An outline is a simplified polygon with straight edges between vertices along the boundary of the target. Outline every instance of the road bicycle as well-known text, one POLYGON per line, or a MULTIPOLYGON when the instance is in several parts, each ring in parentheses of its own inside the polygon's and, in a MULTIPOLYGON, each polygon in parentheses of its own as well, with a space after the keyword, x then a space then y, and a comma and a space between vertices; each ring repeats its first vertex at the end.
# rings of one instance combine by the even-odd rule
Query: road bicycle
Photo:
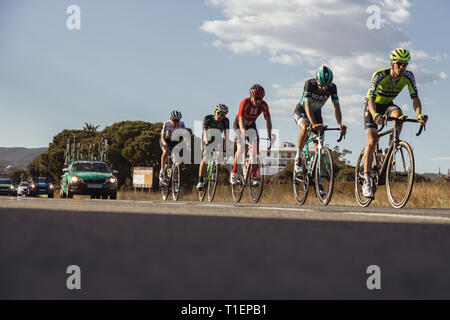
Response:
MULTIPOLYGON (((391 140, 388 148, 383 151, 378 143, 374 152, 371 177, 371 181, 374 193, 379 185, 386 184, 388 198, 392 206, 398 209, 403 207, 407 203, 413 187, 415 170, 413 151, 410 145, 405 141, 400 140, 400 125, 405 122, 409 122, 418 123, 418 120, 408 119, 406 115, 396 118, 385 116, 382 126, 378 130, 378 138, 391 134, 391 140), (394 121, 394 127, 381 133, 388 121, 394 121)), ((362 187, 365 181, 364 172, 364 155, 366 147, 364 147, 359 155, 355 168, 355 194, 358 204, 364 207, 368 207, 374 198, 367 198, 362 195, 362 187)), ((426 127, 422 124, 415 136, 419 136, 426 127)))
POLYGON ((216 191, 217 184, 218 180, 218 171, 217 152, 212 150, 211 156, 208 161, 207 168, 206 179, 204 185, 207 187, 198 191, 199 199, 202 202, 204 199, 207 192, 208 194, 208 201, 211 202, 213 201, 216 191))
MULTIPOLYGON (((232 194, 234 202, 238 203, 241 200, 245 187, 249 186, 249 192, 250 198, 253 203, 257 203, 260 199, 262 195, 264 183, 263 170, 263 163, 261 157, 256 150, 256 141, 249 145, 247 141, 245 143, 245 162, 244 169, 238 171, 236 184, 232 184, 232 194)), ((271 151, 271 144, 269 144, 267 151, 271 151)), ((271 140, 268 138, 258 138, 261 140, 271 140)))
POLYGON ((165 201, 167 201, 170 190, 174 201, 178 200, 181 190, 181 183, 180 166, 172 159, 172 155, 170 155, 168 161, 167 165, 165 168, 165 185, 161 185, 162 199, 165 201))
MULTIPOLYGON (((317 134, 313 133, 311 127, 308 128, 308 139, 303 150, 302 165, 302 171, 298 172, 293 171, 293 186, 295 199, 297 203, 301 205, 305 203, 309 190, 309 186, 314 182, 315 192, 320 204, 326 206, 330 201, 332 196, 334 184, 334 175, 333 160, 331 152, 328 147, 323 147, 324 139, 324 131, 330 131, 341 130, 338 128, 329 128, 325 125, 322 130, 317 134), (317 149, 314 154, 310 152, 308 146, 312 142, 317 142, 317 149)), ((340 142, 345 136, 341 134, 337 142, 340 142)))

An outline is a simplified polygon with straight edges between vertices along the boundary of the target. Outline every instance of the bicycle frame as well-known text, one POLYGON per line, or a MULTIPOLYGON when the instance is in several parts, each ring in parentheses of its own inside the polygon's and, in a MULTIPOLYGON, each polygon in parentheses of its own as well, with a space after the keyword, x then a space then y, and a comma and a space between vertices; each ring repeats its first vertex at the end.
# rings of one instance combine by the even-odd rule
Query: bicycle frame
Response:
MULTIPOLYGON (((377 132, 381 132, 386 125, 387 121, 394 121, 394 126, 390 129, 385 131, 378 134, 378 138, 380 138, 389 134, 393 134, 393 138, 389 145, 387 153, 384 156, 381 166, 377 162, 378 160, 375 156, 376 169, 379 173, 381 175, 386 172, 388 162, 387 160, 395 149, 400 141, 400 130, 399 130, 401 122, 419 122, 416 120, 406 118, 406 117, 398 119, 396 118, 386 117, 381 128, 377 132)), ((379 139, 376 148, 376 153, 382 152, 379 146, 379 139)), ((416 135, 420 135, 424 127, 422 125, 416 135)), ((403 157, 402 159, 405 166, 403 157)))
POLYGON ((210 159, 208 160, 207 171, 207 180, 205 181, 209 181, 211 177, 214 161, 215 163, 217 159, 217 155, 216 151, 212 151, 212 153, 210 159))

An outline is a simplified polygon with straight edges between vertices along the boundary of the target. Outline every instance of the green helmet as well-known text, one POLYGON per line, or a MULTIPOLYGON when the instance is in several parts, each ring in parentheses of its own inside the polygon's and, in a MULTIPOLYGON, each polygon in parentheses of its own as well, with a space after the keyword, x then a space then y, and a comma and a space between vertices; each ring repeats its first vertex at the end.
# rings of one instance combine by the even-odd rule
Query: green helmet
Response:
POLYGON ((409 61, 411 57, 409 51, 403 48, 397 48, 390 52, 390 60, 404 61, 407 62, 409 61))
POLYGON ((319 84, 325 86, 329 86, 333 80, 333 73, 331 69, 324 65, 323 65, 319 67, 317 71, 316 78, 319 84))

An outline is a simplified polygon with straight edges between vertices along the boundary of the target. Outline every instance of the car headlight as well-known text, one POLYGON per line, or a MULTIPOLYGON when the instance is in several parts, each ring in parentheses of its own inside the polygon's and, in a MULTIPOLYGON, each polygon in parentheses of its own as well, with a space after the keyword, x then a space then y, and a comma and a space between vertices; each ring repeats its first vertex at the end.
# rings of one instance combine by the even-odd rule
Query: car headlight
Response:
POLYGON ((114 177, 110 177, 109 179, 109 183, 113 184, 116 183, 117 179, 114 177))
POLYGON ((72 183, 76 183, 79 182, 80 179, 76 176, 72 176, 71 179, 70 179, 72 183))

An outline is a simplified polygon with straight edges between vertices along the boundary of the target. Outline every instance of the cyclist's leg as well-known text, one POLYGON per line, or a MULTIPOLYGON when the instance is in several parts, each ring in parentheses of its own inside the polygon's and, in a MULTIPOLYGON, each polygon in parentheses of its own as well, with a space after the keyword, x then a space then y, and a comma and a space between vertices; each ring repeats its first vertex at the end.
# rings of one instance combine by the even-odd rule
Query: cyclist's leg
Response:
POLYGON ((257 161, 257 157, 259 153, 259 135, 257 130, 256 123, 252 123, 252 124, 247 126, 246 128, 248 135, 250 145, 252 145, 252 151, 249 155, 252 164, 251 173, 251 177, 257 179, 257 172, 258 166, 257 161))
POLYGON ((234 164, 233 166, 232 173, 236 173, 237 171, 238 165, 241 164, 242 160, 241 160, 244 148, 244 140, 241 136, 241 132, 238 121, 238 120, 237 116, 233 124, 233 128, 235 136, 235 140, 237 147, 235 154, 234 164))
MULTIPOLYGON (((323 124, 323 120, 320 109, 319 111, 315 112, 314 113, 314 117, 316 120, 317 124, 323 124)), ((314 141, 315 149, 316 154, 317 154, 318 148, 318 142, 316 141, 314 141)), ((313 130, 311 131, 318 135, 319 135, 319 132, 313 130)))
MULTIPOLYGON (((372 116, 368 108, 368 101, 366 100, 364 111, 364 126, 366 134, 367 140, 366 146, 364 154, 364 177, 365 179, 362 190, 365 197, 373 197, 373 191, 371 177, 372 170, 373 156, 375 149, 378 143, 378 128, 374 121, 372 116)), ((383 115, 386 109, 382 106, 376 104, 376 112, 377 112, 383 115)))
POLYGON ((294 112, 294 120, 300 131, 297 140, 297 147, 296 162, 301 160, 302 155, 302 151, 307 140, 308 136, 308 128, 310 125, 309 121, 306 114, 299 104, 297 104, 295 109, 294 112))
MULTIPOLYGON (((387 108, 386 113, 389 116, 395 118, 397 118, 403 115, 401 108, 394 104, 392 104, 387 108)), ((399 132, 398 132, 400 135, 402 128, 402 123, 399 123, 399 132)), ((390 136, 390 142, 392 141, 393 137, 393 132, 390 136)), ((393 128, 395 124, 393 122, 393 128)))

